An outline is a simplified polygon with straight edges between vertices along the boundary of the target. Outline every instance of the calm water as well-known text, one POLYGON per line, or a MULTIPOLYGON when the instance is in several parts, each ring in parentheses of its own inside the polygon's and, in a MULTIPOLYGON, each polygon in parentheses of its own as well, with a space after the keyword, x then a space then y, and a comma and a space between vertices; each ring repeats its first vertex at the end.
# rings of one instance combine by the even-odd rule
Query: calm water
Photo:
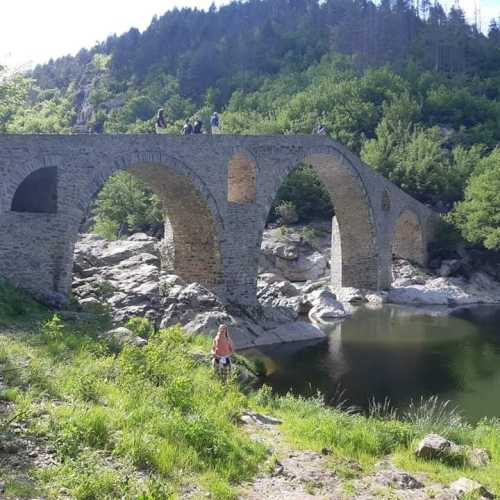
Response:
POLYGON ((443 399, 448 399, 461 408, 462 412, 469 420, 474 421, 484 416, 500 416, 500 307, 478 307, 460 310, 449 316, 440 309, 421 309, 393 306, 385 306, 378 310, 359 308, 351 318, 338 323, 328 329, 328 339, 313 343, 296 343, 247 351, 249 357, 261 357, 265 362, 269 373, 264 383, 272 386, 276 392, 285 393, 290 390, 305 395, 315 394, 319 389, 331 402, 341 389, 349 403, 366 408, 371 397, 382 402, 387 395, 395 407, 405 407, 412 398, 437 394, 443 399))

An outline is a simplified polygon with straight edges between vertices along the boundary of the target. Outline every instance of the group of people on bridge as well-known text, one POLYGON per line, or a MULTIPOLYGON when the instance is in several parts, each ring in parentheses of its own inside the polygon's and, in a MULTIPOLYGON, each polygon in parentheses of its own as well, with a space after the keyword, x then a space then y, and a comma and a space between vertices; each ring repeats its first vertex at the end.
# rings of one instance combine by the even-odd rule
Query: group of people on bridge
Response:
MULTIPOLYGON (((197 117, 193 124, 189 118, 185 122, 181 130, 181 135, 187 136, 188 135, 193 135, 206 133, 203 128, 203 123, 201 119, 197 117)), ((164 114, 164 109, 160 108, 156 116, 155 129, 157 134, 167 133, 167 121, 164 114)), ((210 131, 213 135, 221 133, 219 116, 217 112, 214 112, 210 119, 210 131)), ((328 130, 324 123, 318 120, 312 131, 312 135, 321 135, 325 136, 328 135, 328 130)))
MULTIPOLYGON (((187 119, 181 130, 181 135, 186 135, 201 134, 205 133, 202 120, 200 118, 196 118, 193 124, 191 120, 187 119)), ((155 129, 157 134, 167 133, 167 121, 164 112, 164 108, 159 108, 156 118, 155 129)), ((220 134, 220 120, 217 112, 214 112, 210 119, 210 130, 212 134, 220 134)))

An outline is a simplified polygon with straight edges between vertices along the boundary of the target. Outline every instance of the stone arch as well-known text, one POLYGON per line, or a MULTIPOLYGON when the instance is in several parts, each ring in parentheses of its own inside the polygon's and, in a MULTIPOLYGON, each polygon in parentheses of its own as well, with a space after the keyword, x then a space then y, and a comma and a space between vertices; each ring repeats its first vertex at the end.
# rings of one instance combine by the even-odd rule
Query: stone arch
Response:
POLYGON ((230 158, 228 166, 228 176, 227 180, 228 186, 228 193, 227 198, 229 203, 251 203, 256 201, 256 188, 257 169, 255 161, 247 154, 243 152, 237 152, 230 158))
POLYGON ((149 154, 139 155, 135 154, 107 163, 113 166, 102 170, 91 181, 87 193, 80 201, 81 213, 85 213, 106 181, 113 175, 121 171, 125 171, 141 179, 161 200, 165 213, 165 228, 162 252, 162 267, 165 271, 177 274, 187 282, 197 282, 218 293, 223 297, 225 292, 222 288, 223 280, 223 267, 220 243, 222 239, 223 225, 216 203, 210 192, 198 176, 192 172, 187 165, 173 158, 154 156, 149 154))
POLYGON ((301 165, 309 165, 314 169, 330 195, 335 211, 335 216, 332 221, 331 284, 336 288, 351 287, 370 289, 385 288, 389 286, 390 269, 384 270, 377 248, 377 228, 370 200, 363 181, 356 168, 348 158, 340 152, 329 148, 326 152, 313 152, 306 155, 288 167, 276 185, 268 205, 273 202, 279 188, 285 177, 301 165))
POLYGON ((412 209, 404 209, 395 222, 393 231, 392 244, 392 252, 394 256, 399 257, 420 265, 426 265, 426 249, 423 228, 418 216, 412 209))
POLYGON ((27 175, 17 188, 13 196, 11 206, 11 211, 16 212, 43 213, 48 214, 57 212, 58 204, 58 176, 57 167, 43 167, 36 170, 27 175))

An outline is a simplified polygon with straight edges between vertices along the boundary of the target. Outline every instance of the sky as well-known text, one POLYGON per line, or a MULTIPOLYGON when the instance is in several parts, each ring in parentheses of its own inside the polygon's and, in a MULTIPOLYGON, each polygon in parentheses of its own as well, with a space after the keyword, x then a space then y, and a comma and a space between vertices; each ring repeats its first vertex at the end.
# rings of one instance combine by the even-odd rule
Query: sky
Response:
MULTIPOLYGON (((84 2, 72 0, 0 0, 0 64, 12 66, 45 62, 49 59, 68 54, 74 55, 83 47, 90 48, 98 41, 103 41, 112 33, 121 34, 136 26, 142 31, 148 26, 154 15, 160 15, 176 7, 196 7, 205 9, 209 7, 213 0, 85 0, 84 2)), ((216 5, 223 4, 224 0, 215 0, 216 5)))
MULTIPOLYGON (((160 15, 175 7, 189 7, 208 8, 213 0, 86 0, 80 3, 73 0, 0 0, 0 65, 7 65, 11 67, 29 66, 68 54, 75 54, 83 47, 90 48, 98 41, 103 41, 112 33, 120 34, 134 27, 144 30, 149 24, 154 15, 160 15)), ((459 0, 469 19, 473 19, 474 1, 481 1, 481 14, 483 29, 487 29, 490 19, 494 17, 500 17, 500 0, 459 0)), ((443 4, 449 7, 456 0, 442 0, 443 4)), ((215 0, 216 5, 226 4, 230 0, 215 0)))

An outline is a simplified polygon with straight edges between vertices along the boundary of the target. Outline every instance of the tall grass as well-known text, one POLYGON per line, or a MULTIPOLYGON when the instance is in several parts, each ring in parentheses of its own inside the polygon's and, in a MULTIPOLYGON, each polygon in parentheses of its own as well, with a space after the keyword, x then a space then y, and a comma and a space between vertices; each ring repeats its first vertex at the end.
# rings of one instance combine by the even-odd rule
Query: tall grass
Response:
MULTIPOLYGON (((283 420, 282 433, 291 446, 311 450, 331 449, 331 461, 340 475, 359 474, 359 466, 352 468, 353 460, 366 471, 378 460, 390 454, 404 469, 424 471, 437 481, 450 481, 464 475, 478 480, 496 493, 500 492, 500 420, 486 420, 475 426, 467 424, 456 409, 434 397, 413 402, 407 410, 398 414, 387 400, 381 403, 372 402, 368 416, 348 406, 342 394, 327 404, 320 393, 310 399, 291 395, 275 396, 266 385, 258 391, 243 391, 234 382, 224 386, 213 375, 208 363, 209 340, 202 337, 187 337, 178 327, 155 332, 142 320, 132 321, 128 326, 150 339, 145 348, 127 346, 118 351, 99 335, 106 325, 95 322, 68 325, 55 316, 35 328, 29 323, 26 332, 0 334, 0 369, 5 387, 0 397, 15 404, 14 414, 7 417, 28 420, 32 433, 49 441, 56 449, 58 464, 37 472, 40 494, 50 498, 129 498, 148 499, 180 497, 195 484, 200 492, 207 491, 216 499, 235 498, 237 483, 253 476, 266 454, 264 447, 250 439, 237 424, 239 414, 248 407, 278 416, 283 420), (415 444, 428 432, 440 433, 458 443, 487 448, 492 457, 491 464, 478 470, 437 462, 422 462, 414 457, 415 444)), ((36 304, 27 301, 25 318, 42 317, 46 313, 36 304)), ((16 317, 16 309, 4 304, 0 308, 9 318, 16 317)))
POLYGON ((0 326, 8 326, 15 322, 29 317, 40 316, 44 314, 46 310, 32 299, 24 292, 15 288, 2 278, 0 278, 0 326))
POLYGON ((471 427, 463 418, 458 408, 449 401, 440 400, 437 395, 426 398, 422 397, 420 399, 411 401, 407 410, 403 412, 402 418, 411 423, 419 434, 434 433, 441 434, 448 438, 462 440, 466 434, 470 431, 471 427))
POLYGON ((42 327, 39 335, 16 339, 4 339, 0 359, 3 367, 21 365, 25 367, 20 374, 17 370, 5 371, 8 385, 30 393, 36 402, 30 411, 44 413, 48 418, 32 420, 32 432, 43 435, 55 445, 60 465, 44 471, 41 477, 49 493, 54 496, 62 488, 75 498, 98 498, 128 495, 150 495, 159 488, 158 481, 168 483, 170 492, 182 490, 183 483, 198 477, 209 491, 217 492, 217 498, 232 497, 234 483, 252 476, 265 455, 264 447, 253 442, 236 426, 237 417, 247 405, 247 399, 234 384, 223 385, 213 376, 209 366, 197 363, 191 353, 200 347, 200 341, 188 338, 177 327, 151 334, 149 344, 143 349, 127 346, 117 355, 110 350, 104 341, 70 329, 54 317, 42 327), (144 470, 155 482, 124 479, 125 467, 113 467, 103 456, 112 457, 111 463, 126 464, 135 471, 144 470))
POLYGON ((342 403, 339 407, 326 406, 321 394, 311 399, 290 395, 275 397, 266 385, 251 398, 255 407, 264 411, 272 409, 283 421, 282 429, 288 442, 294 447, 319 451, 325 448, 331 449, 333 465, 339 474, 349 477, 360 473, 342 464, 352 464, 353 459, 367 472, 379 459, 392 455, 398 465, 407 470, 425 472, 436 481, 449 482, 464 476, 478 480, 496 494, 500 493, 500 419, 484 420, 474 427, 464 421, 458 410, 447 401, 440 401, 437 397, 423 398, 413 402, 406 411, 398 413, 387 400, 380 403, 372 402, 368 415, 344 411, 342 403), (473 469, 464 464, 464 459, 445 463, 438 461, 425 462, 414 457, 417 444, 427 433, 439 433, 457 443, 486 448, 492 456, 490 465, 479 469, 473 469))

